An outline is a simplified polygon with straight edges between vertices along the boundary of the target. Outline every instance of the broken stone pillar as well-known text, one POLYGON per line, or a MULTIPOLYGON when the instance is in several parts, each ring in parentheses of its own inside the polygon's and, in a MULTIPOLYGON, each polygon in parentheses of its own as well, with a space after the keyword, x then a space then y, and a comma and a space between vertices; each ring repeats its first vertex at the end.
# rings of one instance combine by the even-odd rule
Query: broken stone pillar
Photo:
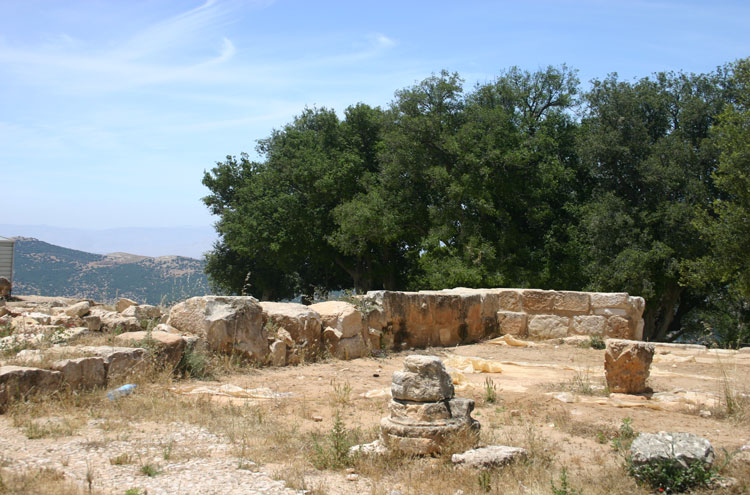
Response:
POLYGON ((454 389, 451 378, 440 359, 434 356, 411 355, 404 360, 405 371, 394 371, 391 390, 393 399, 390 404, 390 416, 381 420, 381 442, 389 449, 412 455, 421 455, 442 452, 447 445, 456 434, 467 434, 476 441, 479 428, 479 422, 470 417, 474 406, 474 400, 468 399, 454 398, 454 389))
POLYGON ((654 344, 645 342, 616 339, 607 339, 605 358, 605 376, 610 391, 615 393, 636 394, 646 392, 646 381, 650 373, 649 369, 654 355, 654 344))

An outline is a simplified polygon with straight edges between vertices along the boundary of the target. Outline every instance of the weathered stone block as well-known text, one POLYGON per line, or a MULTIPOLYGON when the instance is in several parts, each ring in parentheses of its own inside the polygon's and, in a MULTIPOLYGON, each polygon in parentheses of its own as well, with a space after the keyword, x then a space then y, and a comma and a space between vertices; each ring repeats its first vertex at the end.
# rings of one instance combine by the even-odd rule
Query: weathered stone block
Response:
POLYGON ((572 333, 582 335, 596 335, 603 336, 606 334, 608 327, 607 322, 607 318, 603 316, 575 316, 572 321, 572 325, 571 329, 572 333))
POLYGON ((443 376, 423 376, 413 372, 405 371, 395 371, 393 375, 392 383, 391 387, 392 397, 396 399, 421 402, 438 401, 449 399, 453 397, 454 389, 451 378, 447 373, 443 376))
POLYGON ((114 338, 116 343, 123 346, 134 345, 153 344, 157 350, 157 357, 162 360, 165 365, 174 367, 180 362, 186 345, 185 341, 180 335, 161 331, 156 331, 150 332, 141 331, 137 332, 131 332, 118 335, 114 338))
POLYGON ((607 327, 607 336, 613 338, 624 339, 628 339, 633 337, 631 329, 631 324, 629 319, 621 316, 612 316, 608 318, 607 327))
POLYGON ((76 317, 82 317, 89 313, 91 305, 88 301, 82 301, 69 307, 64 311, 67 316, 76 317))
POLYGON ((137 305, 138 303, 137 302, 127 298, 120 298, 116 304, 115 306, 115 310, 120 313, 121 313, 126 309, 131 306, 137 305))
POLYGON ((389 409, 391 417, 394 421, 419 423, 444 421, 451 418, 451 414, 446 401, 430 402, 413 402, 394 399, 389 403, 389 409))
POLYGON ((508 334, 518 336, 524 336, 527 332, 527 325, 528 317, 526 313, 503 311, 498 311, 497 314, 498 323, 501 334, 508 334))
POLYGON ((475 469, 486 469, 500 467, 519 459, 525 459, 527 455, 526 450, 522 448, 503 446, 488 446, 483 448, 473 449, 460 454, 453 454, 451 458, 452 463, 475 469))
POLYGON ((646 381, 650 373, 649 369, 654 355, 654 344, 636 341, 616 339, 608 339, 605 356, 605 377, 610 391, 617 393, 635 394, 644 392, 646 388, 646 381))
POLYGON ((523 291, 522 300, 523 311, 530 313, 540 313, 549 312, 553 309, 557 293, 554 291, 526 290, 523 291))
POLYGON ((528 335, 537 338, 558 338, 567 336, 570 325, 570 318, 553 315, 534 315, 530 317, 528 325, 528 335))
POLYGON ((500 292, 498 296, 500 309, 506 311, 518 312, 522 310, 521 294, 519 291, 509 290, 500 292))
POLYGON ((81 357, 83 358, 61 360, 52 364, 51 368, 62 373, 62 382, 74 389, 79 388, 89 389, 96 387, 103 387, 106 383, 106 368, 104 358, 100 357, 81 357))
POLYGON ((0 369, 0 412, 4 412, 8 405, 12 400, 24 398, 30 394, 43 394, 52 393, 59 389, 62 378, 62 374, 57 371, 43 369, 14 366, 2 366, 0 369))
POLYGON ((554 311, 559 311, 583 313, 587 313, 589 310, 589 296, 587 293, 567 291, 556 292, 553 308, 554 311))
POLYGON ((181 331, 204 337, 212 350, 224 352, 236 352, 263 363, 269 352, 266 330, 264 328, 262 318, 262 309, 255 298, 247 296, 204 296, 191 298, 172 307, 167 323, 181 331))
POLYGON ((629 297, 627 293, 590 293, 590 300, 592 309, 607 308, 614 308, 629 309, 630 306, 629 301, 629 297))

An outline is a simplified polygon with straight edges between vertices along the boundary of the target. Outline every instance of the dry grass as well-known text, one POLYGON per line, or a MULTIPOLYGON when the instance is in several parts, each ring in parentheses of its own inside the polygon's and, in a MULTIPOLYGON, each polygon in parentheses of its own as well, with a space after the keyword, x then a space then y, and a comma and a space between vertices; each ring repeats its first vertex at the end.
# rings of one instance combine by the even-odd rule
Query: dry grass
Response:
POLYGON ((74 483, 66 480, 63 474, 57 471, 49 469, 31 470, 20 473, 13 472, 4 469, 0 469, 0 494, 5 495, 82 495, 86 494, 90 495, 97 492, 85 490, 74 483))
MULTIPOLYGON (((103 391, 63 391, 44 399, 37 398, 12 405, 8 412, 15 426, 24 429, 27 436, 35 438, 75 434, 92 419, 110 437, 126 436, 135 422, 164 424, 185 423, 202 427, 231 443, 238 469, 256 470, 259 465, 270 464, 277 477, 285 480, 291 488, 309 490, 311 494, 347 493, 346 468, 352 467, 368 487, 364 494, 386 495, 397 489, 404 495, 428 493, 454 495, 460 490, 464 495, 485 494, 551 495, 553 481, 558 487, 561 473, 565 467, 570 488, 586 495, 644 495, 649 492, 626 474, 622 457, 608 444, 621 426, 573 419, 566 405, 550 405, 550 399, 540 395, 521 398, 512 402, 514 414, 506 410, 502 397, 495 403, 485 400, 486 389, 473 389, 460 395, 474 395, 478 405, 475 415, 482 423, 480 443, 519 446, 529 451, 527 460, 504 468, 489 470, 484 475, 474 470, 453 467, 448 455, 420 458, 391 455, 376 457, 358 457, 316 468, 316 446, 328 448, 334 427, 333 414, 325 414, 326 420, 316 423, 312 418, 321 411, 340 410, 341 426, 348 442, 366 443, 377 438, 377 423, 363 425, 360 417, 365 414, 381 416, 386 414, 388 400, 364 400, 357 397, 348 381, 330 381, 330 390, 318 398, 276 399, 261 401, 216 400, 206 396, 183 396, 169 390, 176 380, 170 371, 151 364, 135 375, 120 380, 138 384, 136 393, 117 401, 108 401, 103 391), (583 441, 588 451, 576 453, 573 444, 583 441), (45 423, 50 418, 64 418, 63 422, 53 421, 45 423)), ((12 475, 5 469, 0 494, 47 493, 73 494, 84 493, 73 486, 68 490, 54 471, 12 475)), ((256 368, 236 357, 209 356, 213 376, 257 373, 256 368)), ((721 474, 741 480, 739 484, 713 493, 740 494, 750 479, 748 463, 737 460, 729 463, 721 474)), ((198 457, 209 453, 163 444, 161 448, 164 460, 198 457)), ((746 421, 747 405, 743 396, 732 387, 726 397, 735 398, 736 412, 726 421, 746 421)), ((109 460, 112 465, 141 464, 138 451, 123 452, 109 460)), ((586 375, 582 374, 571 383, 586 382, 586 375)), ((464 449, 457 438, 456 450, 464 449)), ((726 381, 734 388, 736 382, 726 381)))

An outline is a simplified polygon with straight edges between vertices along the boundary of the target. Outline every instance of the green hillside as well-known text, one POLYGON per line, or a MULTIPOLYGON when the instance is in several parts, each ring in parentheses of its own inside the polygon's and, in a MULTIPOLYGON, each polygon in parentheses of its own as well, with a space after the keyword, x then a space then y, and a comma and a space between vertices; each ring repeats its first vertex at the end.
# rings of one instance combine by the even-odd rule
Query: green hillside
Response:
POLYGON ((128 297, 142 303, 154 304, 167 303, 209 292, 203 261, 180 256, 147 257, 118 253, 100 255, 65 248, 30 238, 17 238, 15 250, 14 295, 32 294, 54 296, 83 297, 105 302, 120 297, 128 297))

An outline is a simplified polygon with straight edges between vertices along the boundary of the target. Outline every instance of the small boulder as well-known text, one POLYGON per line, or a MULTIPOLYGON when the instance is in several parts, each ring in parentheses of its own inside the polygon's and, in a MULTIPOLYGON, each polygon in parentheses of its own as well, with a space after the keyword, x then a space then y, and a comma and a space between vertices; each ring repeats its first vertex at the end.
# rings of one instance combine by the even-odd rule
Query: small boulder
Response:
POLYGON ((451 461, 456 464, 471 468, 485 469, 499 467, 506 465, 517 460, 526 458, 527 453, 525 449, 521 448, 504 446, 489 446, 481 448, 473 449, 460 454, 452 454, 451 461))
POLYGON ((138 303, 130 299, 126 298, 120 298, 117 302, 115 306, 115 310, 119 313, 121 313, 126 309, 129 307, 138 305, 138 303))
POLYGON ((162 316, 161 311, 158 307, 150 305, 132 305, 121 311, 122 316, 133 317, 139 320, 152 319, 157 319, 162 316))
POLYGON ((91 304, 87 301, 82 301, 80 302, 68 307, 64 312, 67 316, 80 318, 86 315, 90 312, 91 304))
POLYGON ((635 467, 657 463, 666 463, 686 469, 694 463, 701 462, 705 467, 709 467, 713 464, 715 457, 714 451, 709 441, 692 433, 674 432, 660 432, 655 434, 647 433, 642 433, 632 442, 630 450, 632 463, 635 467))

